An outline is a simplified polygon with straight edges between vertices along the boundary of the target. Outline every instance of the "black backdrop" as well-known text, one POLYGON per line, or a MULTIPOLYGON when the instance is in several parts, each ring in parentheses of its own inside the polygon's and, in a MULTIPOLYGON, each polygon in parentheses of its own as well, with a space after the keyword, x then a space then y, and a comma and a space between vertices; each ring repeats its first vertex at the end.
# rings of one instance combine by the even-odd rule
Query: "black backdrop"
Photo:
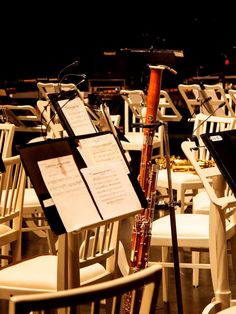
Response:
MULTIPOLYGON (((208 10, 205 3, 188 1, 188 3, 177 1, 173 3, 169 1, 164 2, 147 0, 140 3, 129 1, 92 2, 70 1, 62 3, 58 1, 36 2, 25 2, 5 4, 1 11, 0 29, 1 35, 0 80, 14 80, 45 77, 56 77, 62 68, 75 60, 79 60, 80 64, 77 70, 80 73, 85 73, 90 78, 104 71, 104 75, 116 74, 116 70, 121 73, 123 64, 119 59, 103 58, 103 51, 120 51, 120 48, 131 48, 180 49, 184 51, 184 61, 179 69, 180 79, 194 75, 216 74, 221 72, 228 73, 235 73, 235 54, 236 38, 234 28, 233 10, 223 4, 218 7, 208 2, 208 10), (230 65, 225 65, 226 59, 230 61, 230 65)), ((137 64, 138 69, 141 64, 137 64)))

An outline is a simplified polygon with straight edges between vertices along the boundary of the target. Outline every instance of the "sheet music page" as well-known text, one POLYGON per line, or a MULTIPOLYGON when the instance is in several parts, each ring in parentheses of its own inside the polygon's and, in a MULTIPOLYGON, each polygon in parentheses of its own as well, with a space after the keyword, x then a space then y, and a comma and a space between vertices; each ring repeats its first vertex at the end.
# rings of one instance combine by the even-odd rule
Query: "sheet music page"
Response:
POLYGON ((82 139, 79 142, 78 149, 84 160, 87 166, 92 166, 98 163, 107 163, 117 161, 119 161, 127 173, 129 173, 128 167, 118 145, 113 135, 111 134, 104 134, 99 136, 82 139))
POLYGON ((95 223, 101 220, 101 218, 88 190, 83 180, 72 155, 68 155, 66 156, 39 161, 38 164, 40 170, 44 181, 66 229, 69 232, 90 224, 95 223))
POLYGON ((66 99, 58 101, 59 105, 63 112, 75 135, 80 135, 96 133, 95 127, 94 126, 88 114, 83 102, 79 97, 76 97, 72 100, 66 99))
POLYGON ((93 166, 86 168, 81 169, 81 171, 84 176, 93 196, 101 214, 105 220, 106 219, 135 211, 141 209, 141 205, 139 200, 134 189, 124 168, 120 162, 114 162, 112 163, 104 163, 93 166))

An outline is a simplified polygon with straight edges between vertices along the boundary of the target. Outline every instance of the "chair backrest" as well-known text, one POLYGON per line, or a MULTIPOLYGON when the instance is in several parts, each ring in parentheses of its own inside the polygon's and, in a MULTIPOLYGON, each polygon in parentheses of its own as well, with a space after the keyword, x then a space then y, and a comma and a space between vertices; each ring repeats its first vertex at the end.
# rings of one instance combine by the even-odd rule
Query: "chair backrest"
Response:
POLYGON ((230 96, 229 101, 229 103, 231 107, 235 114, 236 114, 236 89, 229 89, 228 92, 229 98, 230 96))
MULTIPOLYGON (((211 201, 209 217, 209 250, 212 267, 213 278, 217 278, 214 285, 215 301, 221 303, 223 308, 229 307, 231 300, 231 295, 228 270, 228 261, 227 257, 228 251, 228 247, 231 247, 233 266, 235 270, 235 257, 234 253, 235 249, 234 241, 235 237, 236 207, 236 197, 229 191, 224 179, 217 166, 202 169, 196 158, 196 152, 197 148, 195 143, 190 141, 184 141, 181 145, 183 151, 194 167, 201 180, 206 191, 211 201), (227 241, 231 239, 232 237, 231 246, 228 246, 227 241), (225 191, 227 187, 228 192, 226 195, 225 191)), ((210 312, 215 314, 215 311, 210 312)))
MULTIPOLYGON (((135 123, 137 122, 142 123, 145 121, 146 109, 146 101, 144 92, 141 90, 121 90, 120 93, 122 97, 124 100, 124 133, 126 134, 129 132, 136 132, 136 128, 131 128, 131 123, 135 123)), ((141 133, 141 128, 139 128, 139 129, 141 133)))
POLYGON ((86 102, 81 92, 74 83, 47 83, 37 82, 37 86, 40 92, 40 96, 37 102, 37 107, 44 119, 45 126, 47 130, 50 129, 50 137, 54 137, 59 138, 57 137, 67 136, 67 134, 63 128, 57 115, 52 105, 48 96, 50 94, 57 93, 61 91, 65 91, 76 90, 79 96, 84 104, 87 111, 88 115, 92 121, 95 126, 99 126, 100 121, 99 118, 100 118, 99 113, 97 113, 95 109, 86 102))
POLYGON ((2 110, 4 118, 6 122, 9 122, 15 125, 15 131, 28 132, 44 132, 46 127, 42 124, 40 112, 39 113, 38 109, 30 105, 0 105, 0 110, 2 110))
POLYGON ((66 91, 77 89, 76 85, 72 83, 55 83, 49 82, 45 83, 43 82, 39 82, 38 81, 37 86, 39 90, 39 99, 45 100, 49 100, 48 95, 49 94, 57 93, 61 91, 61 90, 66 91))
POLYGON ((8 244, 14 241, 18 241, 17 247, 15 253, 13 250, 13 260, 19 260, 21 257, 21 236, 22 214, 23 203, 26 178, 25 172, 21 162, 20 156, 19 155, 11 157, 5 158, 4 157, 3 162, 5 167, 5 171, 0 174, 0 224, 8 226, 3 233, 4 228, 1 229, 0 238, 0 246, 8 244))
MULTIPOLYGON (((225 116, 235 116, 235 114, 230 105, 222 84, 204 84, 204 90, 206 94, 207 97, 211 97, 211 99, 209 102, 211 105, 213 110, 216 110, 214 115, 225 116), (222 104, 225 103, 223 107, 218 109, 217 108, 222 104)), ((204 109, 204 106, 202 106, 202 109, 204 109)), ((203 89, 199 90, 202 91, 202 90, 203 89)), ((201 91, 200 94, 201 96, 201 91)), ((203 98, 202 101, 204 100, 203 98)))
POLYGON ((191 118, 195 118, 195 115, 199 113, 210 114, 208 113, 214 112, 214 115, 221 116, 236 116, 230 105, 225 92, 221 84, 204 84, 204 89, 198 84, 179 84, 178 87, 179 91, 183 98, 186 104, 190 114, 191 118), (204 101, 208 98, 210 98, 209 101, 204 101), (220 108, 219 107, 220 105, 224 105, 220 108))
POLYGON ((63 134, 64 135, 65 135, 65 131, 62 125, 61 124, 59 119, 57 115, 50 104, 50 101, 46 100, 38 100, 37 103, 37 107, 40 113, 42 118, 42 122, 44 125, 46 129, 47 137, 54 138, 61 138, 63 134))
MULTIPOLYGON (((130 132, 130 123, 144 123, 146 115, 146 96, 142 90, 121 90, 120 93, 124 101, 125 106, 124 109, 124 132, 126 133, 130 132)), ((165 90, 160 90, 160 96, 159 103, 157 113, 157 119, 163 121, 180 121, 182 117, 181 115, 175 106, 170 96, 165 90)), ((137 131, 134 127, 132 131, 137 131)), ((140 127, 139 131, 142 131, 140 127)))
POLYGON ((197 84, 179 84, 178 87, 178 89, 186 104, 190 114, 191 118, 194 118, 196 114, 200 112, 201 98, 200 100, 199 89, 200 86, 197 84))
MULTIPOLYGON (((193 131, 192 135, 196 136, 199 142, 199 147, 203 146, 203 143, 201 138, 200 135, 205 133, 209 133, 222 131, 234 129, 236 124, 235 125, 236 121, 235 118, 231 116, 226 117, 225 115, 224 117, 218 116, 211 116, 201 113, 200 113, 196 115, 193 128, 193 131)), ((202 151, 200 148, 199 153, 199 159, 204 160, 209 160, 209 153, 208 151, 203 149, 202 151)))
POLYGON ((12 149, 15 131, 15 125, 10 123, 1 123, 0 126, 0 150, 2 158, 9 157, 12 155, 12 149))
POLYGON ((121 311, 125 306, 123 302, 124 296, 128 293, 132 293, 132 300, 129 312, 135 314, 156 313, 158 296, 162 273, 161 266, 157 265, 154 265, 130 275, 102 283, 91 285, 87 287, 81 287, 49 294, 45 293, 11 297, 9 305, 9 314, 35 313, 35 311, 44 310, 49 310, 63 308, 67 307, 72 308, 76 306, 81 306, 81 313, 84 305, 89 313, 102 313, 102 309, 104 312, 104 306, 101 302, 107 299, 112 299, 112 307, 110 313, 121 313, 121 311))
POLYGON ((83 278, 83 285, 114 279, 117 275, 118 267, 118 257, 120 233, 120 228, 123 221, 125 218, 135 215, 133 214, 125 214, 125 215, 107 220, 100 221, 92 225, 70 233, 59 235, 58 242, 58 290, 61 290, 78 287, 80 284, 81 271, 86 267, 90 266, 91 272, 93 272, 93 268, 102 264, 105 268, 97 276, 88 276, 88 279, 83 278))
POLYGON ((177 109, 172 100, 169 94, 165 90, 161 90, 160 93, 160 97, 159 104, 158 108, 160 113, 159 119, 163 121, 170 122, 177 122, 181 120, 182 119, 182 115, 180 113, 177 109))

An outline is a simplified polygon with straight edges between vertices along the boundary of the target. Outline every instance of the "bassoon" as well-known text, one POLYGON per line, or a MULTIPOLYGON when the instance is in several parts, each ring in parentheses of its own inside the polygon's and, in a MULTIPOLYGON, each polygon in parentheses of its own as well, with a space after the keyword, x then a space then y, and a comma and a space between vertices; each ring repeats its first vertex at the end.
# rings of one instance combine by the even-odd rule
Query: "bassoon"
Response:
MULTIPOLYGON (((150 247, 152 223, 154 218, 154 214, 156 198, 156 181, 158 170, 158 165, 152 162, 153 140, 157 129, 162 123, 156 120, 160 96, 162 77, 162 73, 164 69, 167 69, 176 75, 176 71, 164 65, 150 66, 150 76, 147 96, 146 105, 146 114, 145 123, 143 126, 143 145, 141 157, 139 177, 139 182, 147 200, 148 206, 142 212, 142 213, 135 216, 132 232, 131 247, 130 269, 130 273, 136 272, 148 266, 148 262, 150 247)), ((131 313, 131 301, 132 297, 131 294, 127 294, 124 303, 124 313, 131 313)))

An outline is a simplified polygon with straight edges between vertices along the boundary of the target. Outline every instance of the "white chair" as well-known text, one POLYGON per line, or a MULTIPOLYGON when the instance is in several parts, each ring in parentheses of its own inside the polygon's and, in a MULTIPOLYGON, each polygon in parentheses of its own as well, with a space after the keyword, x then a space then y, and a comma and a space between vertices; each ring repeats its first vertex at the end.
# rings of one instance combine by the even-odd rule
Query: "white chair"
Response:
POLYGON ((161 90, 160 93, 160 98, 158 108, 160 115, 159 119, 166 122, 177 122, 181 120, 182 119, 182 115, 180 113, 177 109, 172 100, 169 94, 165 90, 161 90))
MULTIPOLYGON (((143 128, 138 126, 139 127, 131 127, 132 124, 137 123, 145 123, 146 110, 145 101, 145 96, 143 91, 139 90, 121 90, 120 92, 122 97, 124 98, 124 135, 128 141, 120 141, 125 151, 142 151, 143 145, 143 128)), ((163 126, 160 126, 154 136, 153 141, 153 158, 159 156, 163 156, 163 126)))
MULTIPOLYGON (((59 138, 63 136, 68 136, 66 132, 63 128, 59 118, 52 105, 50 100, 48 96, 50 94, 58 93, 61 91, 67 91, 76 90, 76 91, 84 104, 88 114, 94 125, 99 127, 100 119, 100 115, 98 110, 98 112, 92 107, 87 103, 83 96, 83 93, 79 90, 75 84, 71 83, 48 83, 38 82, 37 84, 40 94, 39 100, 37 102, 37 107, 42 116, 42 120, 45 126, 47 133, 48 137, 54 137, 59 138)), ((115 122, 119 122, 118 120, 115 122)))
MULTIPOLYGON (((192 204, 190 201, 194 195, 196 195, 199 189, 203 188, 202 182, 197 174, 195 173, 179 171, 175 171, 171 170, 172 189, 176 191, 176 196, 175 201, 178 202, 180 201, 179 212, 183 214, 187 206, 192 204)), ((201 113, 196 115, 193 127, 193 134, 201 143, 200 134, 208 132, 220 131, 232 129, 235 127, 235 117, 222 117, 205 115, 201 113)), ((161 195, 167 195, 168 183, 167 173, 166 169, 161 169, 163 170, 159 170, 157 184, 157 189, 160 191, 161 195)), ((199 155, 199 159, 206 161, 208 160, 208 156, 199 155)))
POLYGON ((0 300, 8 299, 13 295, 46 292, 53 292, 100 282, 107 280, 112 280, 117 276, 118 266, 119 232, 122 220, 130 216, 130 213, 116 218, 96 223, 73 232, 59 235, 58 246, 58 255, 43 255, 24 260, 19 263, 12 265, 0 270, 0 300))
MULTIPOLYGON (((226 197, 218 194, 219 186, 222 190, 222 185, 216 185, 215 177, 220 178, 220 172, 216 166, 208 168, 201 168, 196 156, 197 148, 195 142, 188 141, 184 141, 181 146, 186 156, 191 162, 200 178, 212 202, 209 215, 201 214, 182 214, 176 213, 175 218, 176 222, 177 240, 179 248, 187 248, 193 250, 209 250, 210 254, 210 264, 204 263, 193 264, 193 262, 189 263, 184 263, 180 262, 180 267, 202 269, 211 269, 212 281, 214 291, 217 291, 218 276, 221 276, 225 286, 227 279, 227 273, 224 281, 224 274, 220 272, 220 263, 225 263, 225 256, 222 251, 222 256, 220 257, 221 248, 226 245, 226 239, 231 242, 232 248, 231 253, 234 254, 235 250, 234 246, 236 233, 236 227, 233 219, 228 221, 224 225, 224 221, 229 218, 229 213, 234 214, 234 210, 228 212, 229 209, 236 205, 236 201, 234 197, 226 197)), ((163 267, 163 295, 164 301, 168 301, 168 267, 173 267, 173 261, 169 260, 169 252, 172 246, 172 235, 169 215, 157 219, 153 222, 151 242, 151 249, 160 247, 162 252, 162 258, 161 263, 163 267)), ((224 292, 222 289, 219 293, 223 296, 224 292)), ((202 146, 201 150, 206 149, 202 146)), ((235 261, 235 256, 232 260, 235 261)))
MULTIPOLYGON (((214 293, 215 295, 210 304, 206 306, 202 313, 207 314, 221 313, 227 314, 234 313, 236 310, 235 303, 236 305, 236 300, 232 300, 232 296, 230 288, 228 266, 228 254, 230 249, 232 256, 232 263, 234 274, 236 269, 235 250, 236 241, 235 228, 236 230, 235 221, 235 211, 236 199, 232 192, 226 184, 217 167, 209 173, 207 173, 207 169, 204 170, 200 169, 199 165, 195 164, 197 172, 200 173, 209 198, 211 203, 209 216, 210 222, 209 230, 210 234, 209 241, 209 246, 210 260, 212 265, 211 272, 214 279, 213 284, 214 293), (214 174, 214 177, 211 184, 208 179, 214 174)), ((193 153, 194 146, 189 143, 183 143, 182 147, 186 155, 190 160, 194 162, 194 151, 193 153)))
POLYGON ((0 105, 0 109, 3 113, 4 120, 15 125, 15 131, 18 132, 35 132, 44 133, 45 131, 45 126, 42 124, 40 112, 39 113, 38 109, 30 105, 13 105, 3 104, 5 105, 0 105))
POLYGON ((197 113, 211 114, 219 116, 236 116, 230 105, 228 99, 224 90, 221 84, 204 84, 201 88, 200 84, 179 84, 178 87, 179 91, 183 98, 186 104, 190 114, 190 119, 193 121, 197 113), (220 109, 219 106, 224 103, 224 104, 220 109), (209 101, 205 100, 209 97, 209 101))
POLYGON ((37 294, 22 296, 15 296, 10 298, 9 309, 9 314, 35 313, 34 311, 58 309, 64 307, 72 308, 76 306, 80 307, 81 312, 83 311, 83 306, 87 306, 84 309, 90 313, 100 313, 104 306, 104 300, 111 298, 111 311, 108 313, 120 313, 122 309, 125 310, 123 299, 127 293, 132 293, 132 301, 130 305, 129 313, 136 314, 154 313, 156 312, 159 289, 161 278, 161 266, 156 265, 125 277, 102 283, 91 285, 87 287, 81 287, 49 294, 37 294))
POLYGON ((71 83, 61 83, 45 82, 38 82, 37 85, 39 92, 39 99, 42 100, 49 100, 48 94, 60 93, 58 92, 63 91, 77 90, 77 88, 75 84, 71 83))
POLYGON ((179 84, 178 87, 178 89, 186 104, 189 111, 190 117, 194 119, 196 114, 200 113, 201 97, 200 99, 199 90, 200 86, 197 84, 179 84))
POLYGON ((42 122, 45 126, 46 130, 46 136, 50 138, 59 138, 63 136, 64 135, 68 136, 65 131, 61 124, 61 123, 55 111, 50 104, 50 100, 38 100, 37 103, 37 107, 40 113, 42 118, 42 122))
POLYGON ((12 152, 14 136, 15 132, 15 125, 10 123, 1 123, 0 126, 0 150, 2 158, 12 156, 12 152))
POLYGON ((0 231, 1 263, 1 267, 7 265, 9 261, 14 262, 21 260, 21 238, 22 212, 24 195, 25 181, 25 172, 21 162, 20 156, 19 155, 11 157, 5 158, 4 157, 3 162, 5 167, 5 171, 0 174, 0 231))
POLYGON ((236 114, 236 90, 234 89, 229 89, 228 92, 229 98, 228 100, 231 107, 235 114, 236 114))
POLYGON ((222 84, 204 84, 204 90, 207 96, 207 97, 211 97, 210 103, 212 107, 212 110, 216 110, 214 114, 216 115, 225 116, 235 116, 235 113, 230 105, 222 84), (218 108, 224 101, 224 106, 221 108, 217 109, 218 108))

